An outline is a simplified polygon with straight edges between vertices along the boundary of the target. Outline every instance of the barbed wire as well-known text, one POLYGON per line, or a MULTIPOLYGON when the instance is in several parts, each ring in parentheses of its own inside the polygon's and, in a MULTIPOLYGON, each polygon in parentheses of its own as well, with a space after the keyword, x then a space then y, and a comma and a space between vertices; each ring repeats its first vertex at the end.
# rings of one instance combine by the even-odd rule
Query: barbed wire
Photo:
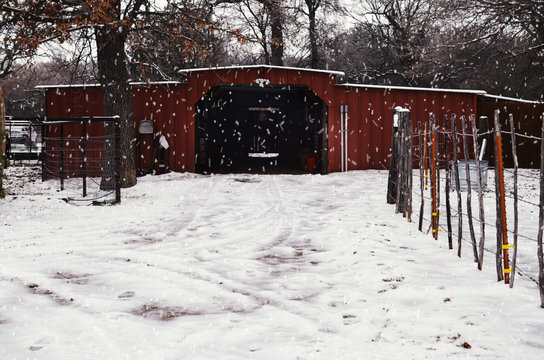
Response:
MULTIPOLYGON (((444 180, 461 186, 465 189, 474 189, 479 183, 471 171, 480 171, 469 165, 467 160, 478 155, 482 150, 481 139, 488 139, 487 150, 488 156, 497 157, 494 153, 497 135, 504 139, 504 143, 514 142, 516 138, 530 140, 523 142, 527 149, 534 144, 544 141, 542 137, 516 131, 512 127, 509 131, 507 126, 497 134, 494 128, 478 133, 473 132, 472 122, 467 119, 468 129, 451 131, 445 126, 419 121, 417 129, 412 128, 407 137, 402 139, 402 143, 411 147, 406 150, 411 156, 413 170, 408 183, 415 187, 407 190, 410 194, 408 199, 415 202, 409 204, 410 209, 417 209, 417 201, 421 204, 420 211, 412 211, 413 219, 420 219, 420 225, 425 221, 429 226, 429 230, 435 225, 434 231, 447 231, 446 227, 438 221, 436 213, 432 215, 423 209, 424 201, 432 204, 432 212, 440 212, 444 206, 448 211, 450 225, 459 225, 467 218, 471 227, 464 229, 461 235, 451 228, 448 234, 457 237, 464 243, 474 245, 473 223, 488 227, 488 231, 499 233, 503 231, 509 236, 516 237, 526 244, 539 242, 534 235, 529 235, 510 229, 504 224, 497 223, 491 224, 489 220, 495 218, 498 222, 499 212, 487 217, 488 220, 472 213, 473 203, 469 202, 468 191, 466 198, 467 203, 462 203, 466 213, 455 211, 455 202, 448 207, 439 200, 442 192, 457 191, 457 202, 461 200, 458 189, 441 187, 440 183, 444 180), (441 169, 445 168, 452 172, 443 176, 441 169), (455 166, 448 167, 454 163, 453 157, 458 161, 455 166), (466 234, 469 229, 472 235, 470 239, 466 234), (454 178, 455 170, 457 169, 457 179, 454 178), (452 139, 457 139, 456 147, 452 139), (462 170, 465 175, 459 174, 462 170), (420 125, 425 124, 425 129, 420 125)), ((521 196, 508 188, 501 194, 495 194, 495 182, 491 183, 486 192, 478 194, 488 199, 504 196, 506 200, 522 204, 522 211, 534 209, 541 211, 542 204, 537 203, 530 197, 521 196)), ((536 172, 520 172, 516 170, 502 169, 504 178, 509 178, 529 190, 540 180, 541 174, 536 172)), ((514 271, 539 285, 538 279, 518 263, 514 271)), ((482 250, 499 256, 499 248, 489 251, 488 246, 482 250)), ((403 179, 403 184, 394 184, 402 187, 404 193, 406 184, 403 179)), ((485 206, 480 197, 480 206, 485 206)), ((486 171, 490 168, 485 161, 486 171)), ((512 156, 516 156, 514 148, 512 156)), ((512 159, 506 154, 506 159, 512 159)), ((534 161, 531 166, 538 162, 534 161)), ((494 176, 496 181, 497 172, 494 176)))
MULTIPOLYGON (((516 264, 516 272, 522 274, 520 275, 525 276, 537 284, 539 284, 538 279, 532 276, 524 269, 520 268, 519 264, 516 264)), ((454 229, 454 225, 458 225, 452 223, 452 229, 451 234, 454 239, 459 239, 459 235, 454 229)), ((460 237, 461 241, 468 245, 472 246, 473 244, 471 240, 462 236, 460 237)), ((495 249, 492 250, 484 246, 484 251, 492 254, 496 256, 497 253, 495 249)), ((439 223, 438 227, 444 232, 448 234, 448 229, 443 225, 439 223)), ((411 214, 415 216, 419 219, 420 215, 416 212, 414 210, 411 214)), ((422 215, 423 220, 431 223, 430 219, 422 215)), ((494 225, 484 222, 487 225, 496 229, 494 225)), ((509 261, 509 264, 512 265, 512 261, 509 261)), ((427 233, 430 231, 424 232, 422 233, 427 233)), ((452 213, 452 219, 454 216, 452 213)), ((455 216, 459 215, 457 213, 455 216)), ((521 237, 519 233, 518 236, 521 237)))

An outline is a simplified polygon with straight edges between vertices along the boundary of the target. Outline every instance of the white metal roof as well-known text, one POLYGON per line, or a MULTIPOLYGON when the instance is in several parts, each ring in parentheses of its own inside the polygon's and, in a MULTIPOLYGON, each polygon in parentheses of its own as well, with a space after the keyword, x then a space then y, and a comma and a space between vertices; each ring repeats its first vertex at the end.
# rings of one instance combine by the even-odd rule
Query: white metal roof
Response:
POLYGON ((397 90, 420 91, 433 91, 440 92, 463 93, 468 93, 480 95, 484 95, 487 93, 483 90, 457 89, 433 88, 414 87, 404 86, 377 85, 345 83, 344 83, 342 84, 337 84, 337 86, 346 87, 369 88, 397 90))
POLYGON ((290 70, 310 72, 325 73, 340 76, 344 76, 345 74, 344 72, 338 71, 319 69, 302 68, 282 66, 266 65, 232 65, 234 66, 215 67, 205 68, 185 69, 179 70, 180 73, 197 72, 219 70, 240 70, 247 69, 264 68, 269 69, 290 70))
MULTIPOLYGON (((402 86, 382 85, 360 84, 351 83, 344 83, 334 85, 340 87, 367 88, 390 90, 426 91, 475 94, 487 98, 505 101, 538 104, 543 104, 544 102, 489 94, 485 90, 462 89, 432 88, 402 86)), ((311 69, 265 65, 242 65, 238 66, 232 66, 205 68, 185 69, 179 72, 194 72, 233 69, 231 70, 240 69, 265 68, 272 69, 283 69, 299 71, 305 71, 332 74, 340 76, 346 75, 342 72, 329 70, 311 69)), ((68 88, 100 87, 102 84, 90 83, 88 84, 57 84, 37 85, 35 89, 68 88)), ((173 85, 184 84, 184 82, 176 81, 158 81, 156 82, 131 82, 130 85, 173 85)))
MULTIPOLYGON (((40 89, 62 88, 93 87, 100 87, 102 84, 93 83, 88 84, 56 84, 38 85, 34 88, 40 89)), ((159 81, 157 82, 130 82, 129 85, 172 85, 183 84, 183 82, 173 81, 159 81)))
POLYGON ((98 84, 47 84, 45 85, 38 85, 34 87, 37 89, 43 89, 58 88, 62 88, 81 87, 98 87, 102 85, 98 84))
POLYGON ((488 98, 505 101, 519 102, 526 103, 539 104, 543 104, 544 102, 538 101, 528 100, 519 98, 515 98, 497 95, 485 94, 481 96, 488 98))

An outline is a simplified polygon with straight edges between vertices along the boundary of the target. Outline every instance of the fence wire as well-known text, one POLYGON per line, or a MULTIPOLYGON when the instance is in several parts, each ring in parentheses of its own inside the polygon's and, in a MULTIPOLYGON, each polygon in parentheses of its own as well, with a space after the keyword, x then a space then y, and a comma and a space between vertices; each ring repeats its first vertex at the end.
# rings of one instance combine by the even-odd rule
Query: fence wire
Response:
MULTIPOLYGON (((445 215, 448 211, 451 228, 448 233, 454 240, 453 248, 458 247, 457 240, 461 239, 462 254, 468 251, 469 256, 475 256, 475 261, 483 256, 484 264, 491 262, 493 267, 497 266, 496 261, 501 261, 502 270, 515 268, 511 272, 497 273, 497 277, 510 278, 512 287, 515 274, 522 276, 543 287, 538 281, 539 273, 544 272, 539 266, 536 248, 540 246, 538 238, 538 224, 541 208, 535 193, 541 190, 541 175, 538 169, 525 169, 501 168, 504 180, 504 193, 496 194, 496 176, 501 173, 495 164, 498 154, 494 148, 497 134, 493 128, 474 134, 472 124, 475 119, 466 120, 466 131, 455 131, 439 126, 432 119, 424 126, 418 125, 410 136, 410 141, 402 140, 411 151, 413 187, 408 189, 412 203, 408 206, 415 221, 420 221, 421 231, 448 234, 445 215), (465 167, 466 161, 480 155, 480 149, 485 138, 488 143, 484 153, 486 158, 493 158, 493 168, 489 161, 481 162, 485 169, 479 171, 482 176, 483 200, 482 205, 479 200, 477 172, 471 163, 468 174, 465 167), (461 190, 462 232, 459 236, 458 196, 450 196, 449 210, 445 200, 445 192, 456 192, 456 178, 453 155, 457 155, 457 165, 461 190), (485 226, 485 247, 473 254, 473 242, 468 220, 472 220, 474 239, 478 247, 481 236, 481 225, 485 226), (502 240, 503 231, 509 243, 517 237, 517 259, 513 260, 514 249, 507 246, 506 250, 510 258, 505 262, 505 247, 498 244, 502 240), (499 196, 504 196, 506 211, 505 225, 501 220, 497 221, 498 208, 502 209, 499 196), (518 207, 518 213, 525 215, 518 218, 517 232, 513 230, 514 218, 514 206, 518 207), (483 205, 485 217, 482 221, 478 210, 483 205), (496 255, 486 261, 483 253, 496 255), (433 160, 437 169, 437 174, 432 174, 433 160), (472 194, 470 204, 468 200, 468 191, 470 187, 472 194), (438 190, 433 196, 433 186, 435 182, 438 190), (514 178, 519 192, 514 192, 514 178), (422 214, 420 208, 422 201, 424 205, 422 214), (456 138, 456 149, 453 140, 454 134, 456 138), (449 180, 450 188, 444 188, 449 180), (446 179, 448 170, 451 178, 446 179), (437 158, 432 158, 433 150, 437 158), (469 216, 468 205, 472 210, 469 216)), ((532 140, 533 144, 544 141, 542 137, 518 133, 513 128, 509 131, 501 130, 498 134, 508 142, 512 139, 515 148, 517 138, 532 140)), ((502 147, 500 155, 515 159, 517 154, 510 145, 502 147)), ((390 179, 394 186, 403 186, 402 184, 390 179)), ((396 163, 392 160, 392 167, 396 163)), ((540 298, 543 305, 544 298, 540 298)), ((403 133, 399 136, 407 136, 403 133)))
POLYGON ((120 156, 119 141, 120 137, 118 117, 97 117, 93 118, 82 118, 56 119, 44 122, 42 154, 42 176, 43 180, 54 179, 60 181, 60 189, 69 191, 65 199, 69 201, 83 201, 88 202, 100 200, 115 202, 120 202, 120 177, 119 172, 120 156), (104 133, 104 135, 97 135, 97 133, 104 133))

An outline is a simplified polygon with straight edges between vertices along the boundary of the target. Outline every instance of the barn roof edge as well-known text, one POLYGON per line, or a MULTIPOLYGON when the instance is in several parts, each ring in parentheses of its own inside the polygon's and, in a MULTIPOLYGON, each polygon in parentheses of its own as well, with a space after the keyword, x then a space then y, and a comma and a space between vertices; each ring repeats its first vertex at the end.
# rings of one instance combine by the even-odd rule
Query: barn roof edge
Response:
POLYGON ((540 101, 530 100, 519 98, 508 97, 506 96, 487 94, 488 93, 480 95, 483 97, 499 101, 500 100, 504 101, 517 102, 535 104, 544 104, 544 102, 540 101))
POLYGON ((402 86, 380 85, 361 84, 347 83, 342 83, 335 86, 346 87, 366 88, 383 89, 400 90, 417 91, 431 91, 440 92, 463 93, 474 94, 479 95, 483 95, 488 94, 483 90, 461 89, 432 88, 416 87, 402 86))
POLYGON ((340 71, 321 69, 317 69, 305 68, 282 66, 268 65, 233 65, 231 66, 214 67, 204 68, 184 69, 177 71, 180 73, 199 72, 206 71, 229 70, 237 70, 263 68, 269 69, 286 70, 313 72, 330 74, 339 76, 343 76, 346 74, 344 72, 340 71))
MULTIPOLYGON (((87 84, 54 84, 38 85, 34 87, 37 89, 42 89, 63 88, 77 88, 96 87, 100 87, 102 84, 94 83, 87 84)), ((129 85, 181 85, 186 83, 177 81, 158 81, 156 82, 130 82, 129 85)))

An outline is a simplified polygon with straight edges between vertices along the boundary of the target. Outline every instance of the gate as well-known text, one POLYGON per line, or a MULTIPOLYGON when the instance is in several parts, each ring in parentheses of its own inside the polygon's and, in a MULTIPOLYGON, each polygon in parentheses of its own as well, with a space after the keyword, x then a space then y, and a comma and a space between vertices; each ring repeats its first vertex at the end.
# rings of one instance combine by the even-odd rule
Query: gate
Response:
POLYGON ((11 165, 7 169, 6 191, 8 195, 26 195, 43 194, 42 190, 60 188, 65 201, 106 202, 120 203, 120 192, 119 117, 47 118, 6 117, 7 146, 6 151, 7 157, 11 165), (40 179, 42 184, 47 180, 53 180, 47 185, 39 186, 40 179))
POLYGON ((6 153, 9 161, 13 161, 34 160, 39 163, 41 156, 43 140, 42 135, 42 120, 38 118, 16 117, 6 116, 6 130, 7 134, 6 153))

